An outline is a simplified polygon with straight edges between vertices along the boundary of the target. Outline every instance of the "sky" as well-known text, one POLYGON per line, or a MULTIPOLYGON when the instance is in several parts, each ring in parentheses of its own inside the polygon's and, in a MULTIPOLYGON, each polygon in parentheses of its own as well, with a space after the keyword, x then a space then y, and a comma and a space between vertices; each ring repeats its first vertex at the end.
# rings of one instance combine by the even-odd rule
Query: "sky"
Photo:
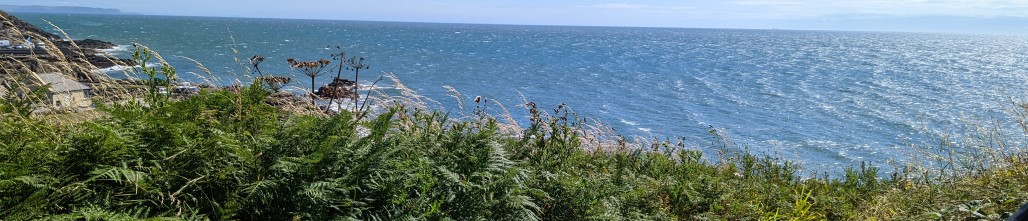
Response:
POLYGON ((691 0, 522 0, 514 1, 480 0, 375 0, 360 1, 340 0, 194 0, 136 1, 114 0, 5 0, 3 4, 20 5, 77 6, 116 8, 128 12, 156 15, 321 19, 340 20, 398 21, 460 23, 610 26, 771 29, 885 31, 1028 34, 1028 0, 691 0))

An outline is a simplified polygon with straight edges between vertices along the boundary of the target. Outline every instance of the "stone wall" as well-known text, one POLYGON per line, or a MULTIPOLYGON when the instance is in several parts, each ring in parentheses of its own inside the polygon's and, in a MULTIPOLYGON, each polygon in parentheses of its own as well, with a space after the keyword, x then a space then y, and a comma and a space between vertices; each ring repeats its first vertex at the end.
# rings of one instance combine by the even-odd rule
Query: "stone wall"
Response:
POLYGON ((77 108, 88 108, 92 107, 92 101, 90 97, 86 91, 75 91, 71 92, 56 93, 51 94, 51 105, 56 108, 60 109, 77 108))

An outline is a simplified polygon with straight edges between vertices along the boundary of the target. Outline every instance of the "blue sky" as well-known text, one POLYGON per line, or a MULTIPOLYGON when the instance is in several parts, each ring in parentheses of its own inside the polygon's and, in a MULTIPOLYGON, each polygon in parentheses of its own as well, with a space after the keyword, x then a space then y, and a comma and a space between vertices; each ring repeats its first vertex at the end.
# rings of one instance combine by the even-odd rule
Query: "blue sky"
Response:
POLYGON ((990 33, 1028 34, 1028 0, 748 0, 720 0, 668 1, 646 0, 625 1, 579 0, 530 0, 508 1, 484 0, 377 0, 356 1, 324 0, 186 0, 164 1, 86 0, 5 0, 3 4, 22 5, 78 6, 116 8, 129 12, 165 15, 291 18, 354 20, 441 22, 507 24, 578 25, 718 28, 794 29, 990 33))

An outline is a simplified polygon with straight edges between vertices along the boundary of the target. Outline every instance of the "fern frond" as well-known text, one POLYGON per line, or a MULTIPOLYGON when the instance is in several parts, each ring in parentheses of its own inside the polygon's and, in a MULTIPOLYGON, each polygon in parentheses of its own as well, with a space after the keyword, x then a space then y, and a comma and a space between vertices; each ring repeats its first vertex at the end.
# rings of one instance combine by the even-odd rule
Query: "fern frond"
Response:
POLYGON ((308 185, 302 190, 301 194, 305 196, 313 202, 324 203, 332 201, 334 196, 336 196, 336 192, 341 190, 341 185, 335 182, 321 181, 319 182, 315 182, 308 185))
POLYGON ((487 168, 487 170, 493 173, 504 173, 509 168, 514 165, 514 162, 509 159, 505 150, 501 145, 495 142, 489 142, 490 151, 489 162, 487 168))
POLYGON ((90 173, 95 175, 89 179, 94 181, 98 180, 113 181, 120 184, 130 184, 138 187, 142 184, 146 182, 150 177, 149 173, 134 170, 124 167, 108 167, 104 168, 98 169, 90 173))

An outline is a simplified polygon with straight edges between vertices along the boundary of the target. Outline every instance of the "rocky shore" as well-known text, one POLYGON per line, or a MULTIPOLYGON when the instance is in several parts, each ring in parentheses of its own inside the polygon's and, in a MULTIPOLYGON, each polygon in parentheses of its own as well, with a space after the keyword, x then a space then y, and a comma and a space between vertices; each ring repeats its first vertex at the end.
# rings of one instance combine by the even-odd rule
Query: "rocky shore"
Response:
MULTIPOLYGON (((12 46, 21 45, 35 48, 30 55, 0 54, 0 68, 4 69, 4 73, 59 73, 67 77, 72 78, 90 87, 91 93, 95 96, 112 99, 117 99, 141 89, 139 80, 122 80, 113 78, 98 70, 118 66, 130 66, 133 62, 128 59, 123 59, 108 55, 103 50, 114 49, 118 45, 111 42, 94 39, 68 40, 56 34, 48 32, 7 13, 0 10, 0 40, 7 40, 12 46), (26 39, 31 39, 32 45, 27 44, 26 39)), ((0 80, 9 79, 0 75, 0 80)))
MULTIPOLYGON (((3 70, 0 74, 7 73, 57 73, 76 80, 89 88, 91 96, 107 102, 115 102, 136 99, 138 95, 145 94, 149 86, 143 79, 122 79, 114 78, 100 70, 117 66, 134 66, 132 59, 123 59, 108 55, 103 51, 118 47, 115 43, 94 39, 69 40, 23 21, 5 12, 0 11, 0 40, 9 40, 12 45, 24 45, 43 48, 46 50, 32 49, 46 54, 40 54, 13 56, 0 53, 0 66, 3 70), (34 45, 25 44, 29 37, 34 45), (41 45, 35 44, 43 41, 41 45)), ((309 98, 305 95, 299 96, 290 92, 280 91, 281 87, 289 83, 291 79, 283 77, 270 77, 261 80, 275 92, 267 98, 266 103, 270 105, 296 112, 323 112, 322 108, 311 105, 309 98)), ((331 83, 320 88, 315 94, 320 99, 330 100, 329 103, 338 102, 349 99, 354 100, 360 97, 356 92, 357 83, 350 80, 337 78, 331 83)), ((239 91, 238 86, 195 85, 187 83, 174 84, 167 88, 161 87, 162 93, 168 93, 175 98, 183 98, 191 96, 201 90, 218 90, 239 91)), ((0 81, 14 79, 0 76, 0 81)))
POLYGON ((93 39, 69 40, 56 34, 48 32, 7 13, 0 10, 0 40, 7 40, 12 45, 21 45, 26 43, 26 39, 30 39, 34 43, 41 43, 45 50, 35 50, 45 52, 45 54, 38 54, 34 56, 23 56, 19 57, 0 55, 3 61, 10 63, 22 63, 33 71, 42 72, 52 72, 57 71, 78 76, 80 80, 94 81, 101 76, 94 76, 93 69, 107 68, 119 65, 131 65, 130 60, 122 59, 105 54, 102 50, 113 49, 118 45, 106 41, 93 39))

